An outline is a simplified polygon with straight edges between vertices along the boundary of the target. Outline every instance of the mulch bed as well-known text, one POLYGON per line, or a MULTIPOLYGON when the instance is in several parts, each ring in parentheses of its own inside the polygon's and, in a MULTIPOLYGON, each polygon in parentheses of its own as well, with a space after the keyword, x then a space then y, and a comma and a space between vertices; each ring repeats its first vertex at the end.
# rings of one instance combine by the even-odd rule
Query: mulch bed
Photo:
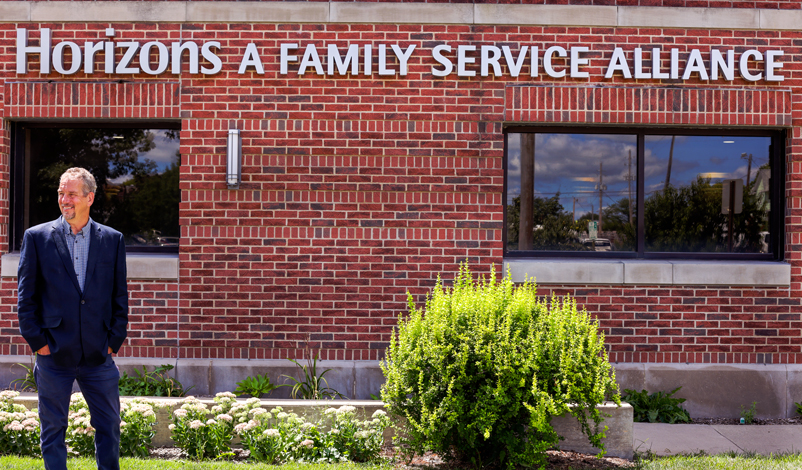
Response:
MULTIPOLYGON (((547 470, 585 470, 631 468, 636 466, 634 462, 624 459, 607 457, 601 458, 591 455, 567 451, 549 450, 547 454, 547 470)), ((397 462, 395 466, 400 469, 407 470, 454 470, 468 468, 471 466, 444 462, 438 455, 428 452, 421 456, 416 456, 410 463, 402 462, 397 462)))

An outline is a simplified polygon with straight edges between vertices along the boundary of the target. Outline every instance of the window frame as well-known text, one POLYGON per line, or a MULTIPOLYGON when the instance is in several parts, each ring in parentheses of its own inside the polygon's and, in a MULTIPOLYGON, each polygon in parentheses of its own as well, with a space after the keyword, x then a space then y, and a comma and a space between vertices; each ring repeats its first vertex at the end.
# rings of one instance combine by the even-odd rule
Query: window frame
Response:
MULTIPOLYGON (((174 120, 123 120, 119 121, 109 120, 82 120, 78 121, 64 120, 49 120, 45 121, 27 120, 10 122, 10 144, 9 213, 9 252, 19 252, 25 229, 24 198, 26 181, 25 177, 26 129, 41 128, 79 128, 160 129, 181 130, 181 122, 174 120)), ((127 253, 178 253, 179 246, 141 246, 131 245, 126 247, 127 253)))
POLYGON ((502 233, 503 253, 504 258, 584 258, 607 259, 678 260, 732 260, 779 261, 784 259, 784 237, 785 191, 786 172, 785 163, 785 147, 787 139, 787 129, 753 127, 743 128, 710 128, 622 126, 560 126, 538 125, 508 125, 503 130, 504 149, 503 154, 503 229, 502 233), (635 135, 637 143, 636 170, 637 178, 636 191, 637 249, 630 252, 617 252, 536 250, 526 251, 507 249, 507 185, 508 139, 509 135, 520 133, 550 133, 635 135), (650 252, 645 250, 645 192, 644 169, 645 139, 647 135, 718 136, 740 136, 769 137, 771 141, 769 153, 771 161, 770 187, 771 203, 769 216, 771 253, 678 252, 650 252))

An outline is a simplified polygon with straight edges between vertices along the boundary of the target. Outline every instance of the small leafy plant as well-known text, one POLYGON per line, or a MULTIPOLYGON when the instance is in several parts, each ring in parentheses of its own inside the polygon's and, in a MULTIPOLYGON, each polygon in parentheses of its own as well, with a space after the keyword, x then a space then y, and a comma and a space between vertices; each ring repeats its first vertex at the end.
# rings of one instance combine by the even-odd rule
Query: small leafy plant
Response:
POLYGON ((757 402, 754 400, 749 408, 745 408, 744 405, 741 405, 740 415, 743 420, 745 424, 751 424, 754 422, 756 411, 756 406, 757 402))
POLYGON ((631 389, 624 389, 622 396, 622 400, 628 402, 633 408, 633 420, 636 422, 667 423, 671 424, 678 423, 690 423, 691 419, 689 413, 680 405, 687 400, 683 398, 675 398, 672 396, 682 388, 679 387, 667 393, 662 391, 658 391, 650 394, 646 389, 639 392, 631 389))
POLYGON ((171 365, 162 365, 149 372, 144 365, 141 371, 134 368, 135 376, 129 376, 127 372, 123 372, 119 381, 120 396, 147 396, 170 397, 182 397, 194 387, 191 387, 185 390, 182 384, 176 379, 168 375, 168 372, 175 367, 171 365))
POLYGON ((795 403, 797 414, 802 415, 802 402, 795 402, 795 403))
POLYGON ((302 365, 295 360, 289 359, 292 362, 300 369, 303 378, 299 379, 291 376, 284 375, 282 376, 293 381, 291 394, 293 399, 300 397, 304 399, 323 399, 346 398, 343 394, 328 386, 328 383, 324 375, 332 369, 326 369, 318 374, 317 369, 317 365, 318 355, 313 355, 307 338, 305 349, 305 355, 307 358, 307 365, 302 365))
POLYGON ((260 398, 268 394, 277 388, 285 385, 272 384, 267 374, 261 375, 257 374, 256 376, 248 376, 243 381, 237 382, 237 387, 234 393, 239 396, 250 395, 251 397, 260 398))

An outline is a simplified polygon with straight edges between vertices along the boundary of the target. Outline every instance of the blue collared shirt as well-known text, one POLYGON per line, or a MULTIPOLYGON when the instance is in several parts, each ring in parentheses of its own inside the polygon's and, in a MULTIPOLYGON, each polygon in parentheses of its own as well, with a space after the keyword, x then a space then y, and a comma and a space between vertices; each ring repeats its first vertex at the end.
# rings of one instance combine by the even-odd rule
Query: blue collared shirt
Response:
POLYGON ((73 235, 72 229, 68 222, 62 216, 62 227, 65 235, 65 239, 74 267, 82 293, 84 289, 90 241, 90 227, 93 222, 91 218, 78 234, 73 235))

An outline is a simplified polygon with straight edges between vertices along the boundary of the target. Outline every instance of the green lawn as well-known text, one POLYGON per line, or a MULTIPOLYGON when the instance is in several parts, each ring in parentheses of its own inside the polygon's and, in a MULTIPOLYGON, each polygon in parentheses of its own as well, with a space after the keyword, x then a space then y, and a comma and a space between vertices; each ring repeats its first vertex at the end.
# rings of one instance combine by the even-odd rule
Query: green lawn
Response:
MULTIPOLYGON (((388 470, 389 466, 347 463, 332 465, 293 464, 279 467, 263 464, 244 464, 240 462, 196 462, 183 460, 173 461, 154 459, 143 460, 124 457, 121 461, 121 470, 275 470, 279 468, 285 470, 388 470)), ((0 457, 0 469, 7 470, 43 470, 43 465, 41 459, 10 457, 0 457)), ((82 458, 70 458, 68 462, 68 470, 96 470, 94 459, 82 458)))
POLYGON ((699 470, 787 470, 802 468, 802 454, 790 454, 767 457, 756 455, 749 455, 728 453, 713 456, 697 455, 692 456, 662 457, 653 458, 642 461, 640 468, 644 470, 684 470, 688 469, 699 470))
MULTIPOLYGON (((767 457, 752 455, 723 454, 712 456, 701 455, 670 457, 650 457, 641 460, 634 470, 795 470, 802 469, 802 454, 792 454, 767 457)), ((197 462, 184 460, 170 461, 155 459, 142 460, 138 459, 124 458, 121 462, 121 470, 275 470, 279 468, 283 470, 392 470, 392 465, 373 465, 348 463, 332 465, 287 464, 280 467, 263 464, 247 464, 240 462, 197 462)), ((0 470, 43 470, 43 465, 41 459, 10 457, 0 457, 0 470)), ((86 458, 73 458, 68 460, 68 470, 96 470, 94 460, 86 458)))

